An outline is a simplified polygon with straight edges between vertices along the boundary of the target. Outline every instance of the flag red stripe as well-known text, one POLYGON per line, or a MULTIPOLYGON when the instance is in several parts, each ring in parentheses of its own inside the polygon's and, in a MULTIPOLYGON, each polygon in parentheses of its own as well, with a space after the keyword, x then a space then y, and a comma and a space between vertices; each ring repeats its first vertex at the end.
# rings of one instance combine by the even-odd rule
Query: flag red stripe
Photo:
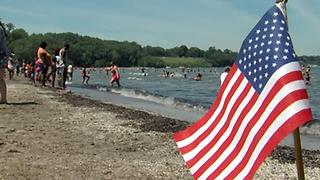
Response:
MULTIPOLYGON (((305 90, 297 90, 287 95, 286 98, 282 99, 277 106, 272 112, 263 125, 259 130, 252 141, 247 151, 246 152, 246 156, 240 161, 242 162, 238 164, 237 168, 232 171, 228 177, 228 179, 234 179, 235 176, 240 173, 247 163, 255 148, 262 136, 264 135, 268 128, 272 123, 278 116, 280 113, 288 107, 287 103, 291 104, 301 99, 306 99, 307 97, 305 90)), ((255 124, 257 119, 253 119, 249 124, 245 130, 245 131, 239 142, 239 143, 234 150, 226 160, 221 164, 221 168, 227 167, 230 163, 238 154, 243 147, 244 144, 246 139, 249 134, 250 131, 255 124)), ((224 170, 222 169, 222 171, 218 171, 212 174, 212 176, 214 176, 219 174, 224 170)))
MULTIPOLYGON (((200 151, 194 158, 187 162, 188 167, 191 167, 203 157, 217 142, 221 137, 229 126, 230 124, 230 122, 234 115, 237 110, 237 109, 250 90, 251 88, 251 84, 250 86, 249 82, 239 97, 236 101, 231 110, 225 123, 221 129, 217 134, 210 142, 207 146, 200 151)), ((246 109, 249 111, 249 108, 246 109)), ((224 146, 225 144, 221 145, 224 146)), ((243 110, 242 114, 244 112, 243 110)), ((255 99, 250 99, 253 100, 255 99)), ((249 105, 248 103, 247 106, 249 105)))
POLYGON ((214 103, 211 107, 207 113, 191 126, 186 129, 182 131, 177 132, 173 134, 173 138, 174 138, 176 142, 182 141, 182 140, 187 138, 193 134, 208 121, 219 105, 221 101, 221 99, 226 88, 238 68, 234 65, 233 65, 228 74, 218 93, 217 97, 214 103))
MULTIPOLYGON (((255 93, 249 102, 245 107, 241 113, 241 114, 238 119, 238 120, 234 126, 234 127, 232 130, 232 131, 229 136, 223 144, 215 154, 222 154, 224 150, 228 147, 233 138, 241 123, 240 123, 245 117, 252 107, 253 104, 257 101, 258 97, 257 93, 256 95, 255 93)), ((207 163, 203 165, 202 166, 193 176, 196 178, 200 177, 211 165, 210 163, 207 163)), ((215 161, 220 157, 216 155, 212 155, 210 159, 207 160, 209 161, 215 161)), ((197 159, 200 160, 201 158, 197 159)), ((204 153, 203 151, 202 153, 204 153)), ((207 153, 206 151, 205 153, 207 153)), ((210 144, 211 146, 211 143, 210 144)), ((187 163, 188 165, 188 162, 187 163)))
POLYGON ((261 164, 265 159, 280 142, 283 139, 278 137, 283 137, 286 135, 283 133, 288 132, 288 129, 295 129, 309 121, 313 119, 311 109, 304 109, 293 116, 285 123, 278 129, 270 139, 261 152, 250 171, 246 177, 245 179, 252 179, 254 175, 254 174, 261 164))
POLYGON ((187 146, 180 148, 180 152, 183 154, 184 154, 192 150, 208 136, 217 125, 225 113, 226 109, 227 105, 228 106, 231 99, 241 83, 244 78, 243 74, 242 76, 241 74, 238 79, 236 81, 231 89, 229 94, 228 94, 226 99, 223 105, 222 110, 214 121, 209 127, 209 128, 204 131, 199 137, 190 144, 187 146))
MULTIPOLYGON (((254 124, 252 123, 256 122, 257 118, 261 118, 260 117, 267 106, 283 85, 284 84, 300 79, 300 77, 296 75, 301 75, 301 72, 291 72, 282 77, 279 81, 277 81, 273 88, 271 90, 267 97, 264 100, 262 104, 258 110, 255 115, 250 121, 245 130, 243 134, 247 133, 252 128, 254 124)), ((209 159, 208 160, 205 165, 200 168, 195 174, 200 174, 200 175, 210 167, 231 143, 240 125, 247 113, 245 115, 244 112, 242 117, 239 117, 238 122, 234 128, 233 128, 232 132, 229 137, 224 143, 224 147, 226 148, 220 148, 219 153, 217 152, 209 159)), ((228 159, 232 159, 231 156, 233 157, 232 153, 238 152, 237 150, 242 148, 243 144, 238 144, 233 152, 228 156, 227 160, 228 162, 228 159)), ((222 163, 219 167, 219 170, 223 170, 227 164, 223 166, 222 163)), ((253 101, 253 102, 248 109, 251 109, 256 101, 253 101)), ((244 137, 242 136, 239 143, 243 142, 244 144, 244 137)))

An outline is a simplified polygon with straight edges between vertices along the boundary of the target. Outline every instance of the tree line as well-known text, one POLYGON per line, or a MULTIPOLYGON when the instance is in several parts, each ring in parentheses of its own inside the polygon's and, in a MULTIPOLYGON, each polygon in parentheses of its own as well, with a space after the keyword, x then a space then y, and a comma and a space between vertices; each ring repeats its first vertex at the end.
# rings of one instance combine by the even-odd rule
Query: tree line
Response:
MULTIPOLYGON (((16 28, 11 22, 6 24, 8 34, 7 43, 10 49, 20 61, 24 61, 30 63, 34 61, 37 49, 42 41, 48 42, 48 46, 47 50, 52 53, 58 48, 62 48, 65 43, 71 44, 71 49, 69 54, 69 58, 74 66, 104 67, 113 61, 119 66, 127 67, 134 66, 165 67, 167 65, 161 57, 188 57, 197 59, 198 58, 203 58, 206 62, 203 66, 221 67, 231 65, 236 57, 237 53, 227 49, 223 50, 213 47, 209 47, 207 51, 196 47, 191 47, 189 48, 185 45, 178 46, 173 48, 166 49, 161 47, 145 46, 144 47, 135 42, 109 40, 105 40, 93 37, 78 35, 80 34, 68 32, 62 33, 28 34, 23 28, 16 28)), ((305 56, 301 57, 304 62, 310 61, 319 65, 320 56, 314 56, 312 57, 305 56)))

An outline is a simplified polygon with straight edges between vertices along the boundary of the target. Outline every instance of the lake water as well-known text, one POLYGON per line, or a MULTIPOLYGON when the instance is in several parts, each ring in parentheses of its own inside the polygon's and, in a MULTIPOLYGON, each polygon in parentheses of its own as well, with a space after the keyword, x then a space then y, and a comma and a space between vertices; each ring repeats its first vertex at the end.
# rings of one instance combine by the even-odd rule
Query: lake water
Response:
MULTIPOLYGON (((69 87, 73 92, 89 98, 141 110, 150 112, 177 119, 193 122, 202 116, 211 105, 216 96, 220 86, 220 75, 225 68, 203 68, 189 69, 185 79, 181 68, 158 69, 150 68, 145 70, 147 75, 145 77, 139 68, 120 68, 121 79, 122 88, 117 88, 115 83, 114 88, 110 88, 108 82, 111 75, 107 75, 105 71, 97 70, 91 72, 89 85, 83 85, 79 70, 75 70, 73 83, 69 87), (163 71, 164 70, 176 73, 174 77, 162 77, 163 71), (197 81, 192 79, 199 71, 202 75, 202 81, 197 81)), ((315 132, 320 135, 320 94, 319 90, 320 86, 320 67, 312 66, 312 84, 307 87, 311 103, 315 123, 310 126, 304 131, 302 131, 302 143, 307 142, 313 142, 306 146, 310 149, 320 149, 320 136, 310 136, 306 132, 315 132), (315 140, 319 143, 314 144, 315 140)), ((290 145, 291 140, 284 140, 282 143, 290 145)))

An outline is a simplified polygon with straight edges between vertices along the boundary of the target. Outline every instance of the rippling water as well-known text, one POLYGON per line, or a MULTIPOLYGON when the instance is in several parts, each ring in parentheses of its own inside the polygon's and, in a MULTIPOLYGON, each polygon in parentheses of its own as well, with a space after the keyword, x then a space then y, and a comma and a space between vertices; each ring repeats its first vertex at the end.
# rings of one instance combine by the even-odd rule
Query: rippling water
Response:
MULTIPOLYGON (((166 105, 181 106, 203 109, 209 108, 216 96, 216 95, 220 86, 220 75, 224 68, 208 68, 192 69, 187 75, 187 79, 183 78, 182 70, 178 68, 170 69, 148 69, 146 70, 147 76, 143 76, 139 68, 131 68, 129 69, 121 69, 121 83, 124 88, 115 88, 109 89, 107 82, 110 78, 110 73, 108 77, 104 71, 92 71, 91 78, 89 82, 90 86, 82 86, 84 88, 98 88, 95 90, 105 91, 107 90, 122 95, 142 99, 155 102, 166 105), (163 70, 166 70, 175 73, 175 77, 170 77, 168 78, 162 77, 163 70), (191 79, 199 72, 202 74, 202 81, 195 81, 191 79)), ((307 86, 313 112, 316 119, 320 119, 320 90, 319 92, 320 84, 320 67, 312 67, 312 84, 307 86)), ((78 72, 75 72, 75 80, 71 86, 80 86, 81 82, 78 72)))
MULTIPOLYGON (((110 88, 108 83, 111 75, 107 75, 105 71, 97 70, 91 72, 91 78, 88 85, 82 85, 79 70, 75 71, 73 84, 69 86, 72 90, 90 98, 97 99, 122 105, 154 112, 171 117, 190 121, 194 121, 201 117, 211 105, 216 96, 220 86, 220 75, 225 68, 209 68, 189 69, 189 73, 187 73, 187 78, 183 77, 182 69, 178 68, 166 69, 156 69, 150 68, 145 70, 148 75, 144 76, 139 68, 120 68, 121 80, 122 88, 110 88), (174 77, 162 77, 163 71, 164 70, 176 73, 174 77), (202 81, 194 81, 193 78, 199 71, 202 75, 202 81)), ((311 73, 312 74, 311 85, 307 86, 308 92, 311 102, 315 125, 305 128, 305 132, 319 135, 320 103, 320 67, 313 66, 311 73)))

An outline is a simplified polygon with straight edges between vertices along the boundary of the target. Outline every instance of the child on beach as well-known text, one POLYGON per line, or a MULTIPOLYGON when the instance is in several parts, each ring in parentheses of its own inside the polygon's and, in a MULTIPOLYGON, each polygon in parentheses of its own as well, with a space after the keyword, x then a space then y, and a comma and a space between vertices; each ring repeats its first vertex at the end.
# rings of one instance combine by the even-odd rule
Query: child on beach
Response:
POLYGON ((82 83, 83 85, 86 81, 87 86, 88 84, 88 82, 90 78, 90 72, 85 69, 87 68, 84 67, 81 72, 81 75, 83 79, 82 83))

